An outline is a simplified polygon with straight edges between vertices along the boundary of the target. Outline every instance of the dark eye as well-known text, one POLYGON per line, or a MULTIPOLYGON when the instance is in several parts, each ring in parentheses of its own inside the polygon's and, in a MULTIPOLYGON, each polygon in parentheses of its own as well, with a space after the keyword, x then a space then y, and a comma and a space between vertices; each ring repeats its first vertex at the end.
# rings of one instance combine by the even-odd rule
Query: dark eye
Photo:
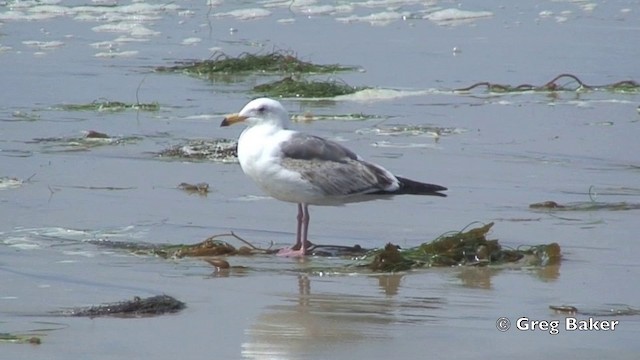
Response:
POLYGON ((265 112, 267 108, 265 105, 260 105, 262 106, 258 107, 257 111, 261 114, 265 112))

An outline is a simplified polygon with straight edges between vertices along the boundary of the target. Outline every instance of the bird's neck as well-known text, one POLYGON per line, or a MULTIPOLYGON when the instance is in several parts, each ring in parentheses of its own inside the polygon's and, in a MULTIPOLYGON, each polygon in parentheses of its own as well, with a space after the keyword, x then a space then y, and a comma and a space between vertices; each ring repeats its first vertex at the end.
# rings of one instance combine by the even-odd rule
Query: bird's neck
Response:
POLYGON ((281 124, 269 123, 261 123, 249 127, 244 130, 242 134, 252 134, 252 136, 258 135, 263 137, 272 135, 284 129, 281 124))

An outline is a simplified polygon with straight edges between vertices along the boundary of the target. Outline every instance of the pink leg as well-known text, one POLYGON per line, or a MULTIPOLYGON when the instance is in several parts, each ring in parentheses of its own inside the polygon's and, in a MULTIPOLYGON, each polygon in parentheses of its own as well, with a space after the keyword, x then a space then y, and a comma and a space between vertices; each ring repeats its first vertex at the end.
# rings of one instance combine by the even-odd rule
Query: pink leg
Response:
POLYGON ((288 248, 283 248, 276 254, 280 256, 291 257, 301 257, 305 255, 308 248, 311 244, 307 238, 309 221, 310 219, 307 204, 298 204, 297 227, 296 243, 292 247, 288 248))
POLYGON ((304 204, 303 207, 303 213, 302 222, 303 220, 302 236, 301 249, 304 254, 306 250, 311 244, 308 238, 308 229, 310 220, 310 216, 308 206, 308 204, 304 204))
POLYGON ((302 225, 304 216, 303 212, 303 208, 302 204, 298 204, 297 225, 296 242, 292 248, 293 249, 299 249, 302 243, 302 225))

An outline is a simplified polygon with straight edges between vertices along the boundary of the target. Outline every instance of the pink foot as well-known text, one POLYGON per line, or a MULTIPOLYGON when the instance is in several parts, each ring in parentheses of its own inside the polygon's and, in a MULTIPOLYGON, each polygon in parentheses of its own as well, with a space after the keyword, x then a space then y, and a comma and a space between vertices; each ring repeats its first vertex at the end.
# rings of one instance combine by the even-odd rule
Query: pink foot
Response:
POLYGON ((276 255, 278 256, 289 257, 303 257, 306 255, 304 250, 302 249, 295 250, 291 248, 283 248, 278 251, 276 255))

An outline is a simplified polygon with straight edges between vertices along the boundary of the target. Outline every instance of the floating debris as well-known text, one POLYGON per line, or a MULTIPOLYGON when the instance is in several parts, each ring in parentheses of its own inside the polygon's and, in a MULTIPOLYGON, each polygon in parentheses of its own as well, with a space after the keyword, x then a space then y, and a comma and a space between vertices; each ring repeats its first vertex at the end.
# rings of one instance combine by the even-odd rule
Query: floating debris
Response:
POLYGON ((171 245, 158 247, 153 250, 154 254, 161 257, 166 258, 201 257, 205 257, 227 255, 253 255, 258 253, 265 254, 275 253, 277 250, 259 248, 232 232, 227 234, 214 235, 197 244, 189 245, 171 245), (236 248, 229 243, 219 239, 222 237, 232 237, 247 245, 236 248))
POLYGON ((64 104, 59 106, 61 110, 72 111, 96 111, 100 112, 107 111, 113 112, 129 110, 144 111, 150 111, 154 112, 160 110, 160 106, 157 102, 151 103, 138 103, 132 104, 115 101, 95 101, 88 104, 64 104))
POLYGON ((2 176, 4 177, 0 177, 0 190, 2 190, 18 188, 23 185, 24 181, 20 179, 14 177, 10 177, 2 176))
POLYGON ((387 244, 384 249, 373 250, 360 259, 361 265, 375 271, 393 272, 419 268, 438 266, 475 266, 498 265, 510 263, 515 263, 525 266, 542 266, 558 264, 561 258, 560 247, 557 243, 529 247, 525 249, 504 249, 499 245, 498 240, 487 240, 486 235, 495 223, 490 223, 480 227, 444 235, 431 242, 424 243, 419 246, 404 250, 393 244, 387 244))
POLYGON ((75 189, 90 190, 96 190, 117 191, 121 191, 137 189, 136 187, 126 187, 104 186, 95 186, 73 185, 59 185, 56 187, 65 188, 75 189))
POLYGON ((161 315, 169 313, 175 313, 186 308, 186 304, 168 295, 160 295, 146 298, 135 297, 131 300, 124 301, 116 303, 112 303, 84 308, 76 308, 69 311, 60 312, 61 315, 79 317, 120 317, 124 318, 141 317, 148 317, 161 315))
POLYGON ((598 317, 615 316, 635 316, 640 315, 640 309, 625 305, 616 304, 612 306, 601 309, 583 310, 571 305, 550 305, 549 308, 550 309, 557 313, 572 315, 577 315, 598 317))
POLYGON ((569 211, 597 211, 604 210, 615 211, 636 210, 640 209, 640 203, 616 202, 611 203, 595 201, 576 202, 564 204, 560 204, 554 201, 545 201, 543 202, 530 204, 529 209, 540 210, 569 211))
POLYGON ((402 271, 410 269, 416 265, 416 261, 410 259, 403 256, 400 252, 398 246, 388 243, 382 251, 376 251, 372 261, 368 267, 374 271, 391 272, 398 271, 402 271))
MULTIPOLYGON (((331 270, 353 272, 354 268, 367 269, 373 271, 394 272, 420 268, 451 266, 486 266, 491 265, 540 266, 559 265, 561 258, 561 249, 557 243, 508 249, 504 249, 496 240, 487 240, 486 235, 495 223, 490 223, 472 229, 445 234, 434 240, 408 249, 402 249, 396 245, 389 243, 382 249, 365 249, 359 246, 313 245, 309 247, 309 255, 331 257, 347 257, 355 259, 354 263, 346 267, 342 266, 331 270)), ((128 250, 135 254, 177 259, 188 257, 211 257, 241 255, 270 254, 278 253, 278 249, 256 247, 248 241, 232 233, 215 235, 199 243, 190 245, 156 245, 125 242, 103 241, 89 241, 97 245, 128 250), (230 237, 245 244, 237 248, 220 238, 230 237)), ((226 269, 227 260, 217 259, 203 259, 217 268, 226 269)))
POLYGON ((206 257, 230 255, 272 254, 278 250, 266 249, 262 249, 256 246, 232 232, 230 233, 213 235, 198 243, 194 244, 152 244, 126 241, 98 240, 87 240, 86 242, 99 246, 114 249, 123 249, 137 255, 141 255, 156 256, 167 259, 178 259, 188 257, 206 257), (241 242, 246 245, 237 248, 225 241, 220 239, 225 237, 229 237, 241 242))
POLYGON ((209 192, 209 185, 210 184, 206 183, 191 184, 183 182, 178 185, 178 188, 185 191, 190 194, 197 194, 202 196, 206 196, 209 192))
POLYGON ((210 238, 200 243, 193 245, 187 245, 169 246, 158 249, 154 252, 162 257, 167 258, 199 257, 209 256, 232 255, 237 253, 236 248, 226 242, 210 238))
POLYGON ((40 336, 36 336, 29 334, 18 334, 4 333, 0 333, 0 343, 9 343, 24 344, 41 345, 42 341, 40 336))
POLYGON ((85 132, 84 136, 80 137, 62 137, 36 138, 26 143, 33 144, 45 144, 45 148, 50 149, 53 151, 82 151, 101 146, 110 145, 119 145, 135 143, 143 139, 141 137, 133 136, 111 136, 104 133, 92 130, 90 130, 85 132))
MULTIPOLYGON (((90 240, 86 242, 99 246, 106 247, 113 249, 120 249, 127 250, 137 255, 143 255, 156 256, 167 259, 178 259, 188 257, 203 257, 244 255, 267 254, 273 254, 277 253, 279 249, 273 249, 269 248, 265 249, 257 247, 246 240, 232 232, 227 234, 218 234, 210 237, 201 242, 194 244, 162 245, 132 242, 128 242, 105 240, 102 239, 98 241, 90 240), (225 241, 220 239, 224 237, 230 237, 245 244, 237 248, 225 241)), ((362 255, 370 251, 359 246, 319 245, 313 244, 309 249, 309 255, 330 257, 341 256, 348 256, 352 257, 362 255)), ((221 267, 213 263, 212 259, 203 259, 216 267, 221 267)))
POLYGON ((226 163, 230 163, 237 162, 237 141, 228 139, 214 139, 212 140, 190 140, 187 144, 177 145, 162 151, 156 155, 159 157, 185 159, 200 160, 208 160, 226 163))
POLYGON ((106 133, 102 133, 97 131, 91 130, 89 130, 86 135, 85 137, 88 138, 93 138, 106 139, 110 138, 106 133))
POLYGON ((554 209, 563 208, 566 206, 562 205, 561 205, 554 201, 545 201, 543 202, 530 204, 528 208, 535 209, 554 209))
POLYGON ((568 91, 572 92, 585 91, 589 90, 594 91, 602 90, 623 93, 636 93, 640 92, 640 83, 632 80, 625 80, 609 84, 601 85, 588 85, 576 76, 571 74, 560 74, 544 85, 538 86, 527 84, 523 84, 515 86, 491 83, 489 82, 479 82, 467 87, 455 89, 454 92, 469 92, 477 88, 485 87, 489 92, 498 93, 521 92, 529 91, 542 92, 553 92, 568 91), (568 79, 570 83, 576 84, 574 86, 562 85, 557 82, 563 79, 568 79))
POLYGON ((252 92, 260 93, 266 96, 275 97, 320 98, 328 98, 343 95, 352 94, 358 91, 366 89, 365 87, 357 87, 351 86, 343 82, 334 80, 326 81, 309 81, 302 79, 295 79, 292 77, 287 77, 281 80, 265 84, 255 86, 252 92))
POLYGON ((292 121, 297 122, 326 121, 324 120, 349 121, 361 121, 373 119, 386 119, 387 117, 376 115, 370 115, 362 113, 358 113, 339 115, 341 114, 330 115, 314 114, 309 112, 305 112, 304 114, 293 115, 291 118, 292 121))
POLYGON ((216 51, 210 59, 202 61, 182 61, 173 66, 161 66, 154 69, 158 72, 181 72, 190 75, 212 79, 216 79, 218 75, 246 74, 257 73, 283 73, 308 74, 331 73, 357 70, 356 67, 335 64, 327 65, 320 65, 303 61, 297 58, 294 53, 285 51, 277 51, 265 54, 255 54, 243 53, 236 57, 231 57, 221 51, 216 51))
POLYGON ((391 125, 389 126, 380 126, 373 128, 363 129, 355 131, 359 134, 364 134, 371 133, 382 136, 425 136, 437 138, 443 136, 445 136, 464 133, 466 130, 461 128, 451 127, 446 127, 423 125, 391 125))

